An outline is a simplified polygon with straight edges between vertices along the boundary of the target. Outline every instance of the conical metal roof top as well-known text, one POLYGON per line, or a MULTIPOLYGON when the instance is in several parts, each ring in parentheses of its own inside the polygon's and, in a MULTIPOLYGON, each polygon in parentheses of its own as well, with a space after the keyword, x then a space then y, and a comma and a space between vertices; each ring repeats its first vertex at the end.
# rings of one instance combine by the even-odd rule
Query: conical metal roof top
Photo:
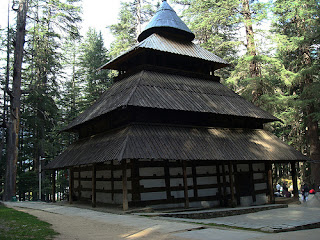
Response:
POLYGON ((169 4, 164 0, 156 13, 144 30, 138 37, 139 43, 154 33, 158 33, 159 34, 163 33, 168 34, 168 33, 180 39, 188 41, 192 41, 195 37, 195 36, 182 20, 178 16, 169 4))

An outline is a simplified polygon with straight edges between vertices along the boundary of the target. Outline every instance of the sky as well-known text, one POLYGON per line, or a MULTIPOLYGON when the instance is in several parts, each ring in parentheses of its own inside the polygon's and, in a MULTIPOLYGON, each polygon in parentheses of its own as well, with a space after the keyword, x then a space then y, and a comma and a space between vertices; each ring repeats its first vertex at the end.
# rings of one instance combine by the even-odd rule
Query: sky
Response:
MULTIPOLYGON (((84 36, 86 32, 91 26, 97 30, 102 32, 107 49, 108 48, 113 39, 112 36, 106 27, 106 26, 117 23, 118 16, 120 9, 120 0, 82 0, 83 12, 83 21, 81 25, 82 27, 81 32, 84 36)), ((7 12, 8 2, 10 2, 10 8, 12 4, 12 0, 0 0, 0 24, 1 28, 5 28, 7 25, 7 12)), ((11 17, 15 17, 15 14, 12 10, 10 13, 11 17)))

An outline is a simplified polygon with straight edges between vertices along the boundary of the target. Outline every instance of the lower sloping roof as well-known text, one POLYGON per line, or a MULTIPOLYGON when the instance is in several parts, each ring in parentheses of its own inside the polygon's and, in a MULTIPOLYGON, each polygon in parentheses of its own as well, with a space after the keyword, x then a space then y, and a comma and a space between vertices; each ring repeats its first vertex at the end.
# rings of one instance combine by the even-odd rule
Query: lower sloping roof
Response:
POLYGON ((95 103, 76 118, 67 126, 65 130, 69 130, 98 117, 120 108, 124 108, 128 106, 182 111, 220 114, 233 116, 254 118, 263 120, 267 122, 280 120, 267 112, 249 102, 229 89, 221 83, 203 79, 170 74, 143 70, 127 77, 111 86, 95 103))
POLYGON ((215 128, 158 125, 132 124, 125 127, 78 141, 69 146, 64 152, 47 165, 46 169, 55 169, 80 165, 105 162, 110 160, 135 159, 150 159, 159 160, 163 159, 174 160, 214 160, 221 161, 225 160, 240 161, 265 160, 276 161, 303 161, 308 160, 308 158, 280 140, 272 134, 264 130, 215 128))

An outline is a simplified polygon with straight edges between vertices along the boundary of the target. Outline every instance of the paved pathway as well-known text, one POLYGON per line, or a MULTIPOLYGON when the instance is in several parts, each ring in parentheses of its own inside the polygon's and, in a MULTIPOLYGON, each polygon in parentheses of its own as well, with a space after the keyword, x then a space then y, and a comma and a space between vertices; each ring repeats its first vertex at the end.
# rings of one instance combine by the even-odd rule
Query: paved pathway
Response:
POLYGON ((299 205, 289 205, 288 208, 270 210, 253 213, 239 215, 233 216, 216 218, 208 219, 181 219, 179 220, 208 224, 226 225, 232 227, 247 228, 270 232, 286 231, 290 230, 301 229, 312 226, 316 226, 320 227, 320 208, 312 208, 306 207, 299 205))
MULTIPOLYGON (((60 206, 56 204, 37 202, 7 202, 6 205, 10 207, 16 207, 23 208, 27 210, 31 209, 29 213, 36 215, 40 212, 43 214, 52 214, 44 220, 49 222, 54 220, 52 216, 59 219, 58 222, 52 222, 54 229, 57 224, 56 228, 64 237, 56 238, 65 240, 78 239, 155 239, 180 239, 237 239, 241 240, 250 239, 303 239, 306 233, 309 239, 319 239, 320 229, 305 230, 285 233, 269 233, 212 227, 206 225, 183 222, 171 219, 151 218, 126 214, 122 215, 95 211, 88 209, 66 206, 60 206)), ((296 216, 296 220, 312 218, 318 218, 320 209, 312 209, 309 213, 314 212, 313 216, 299 215, 301 212, 298 207, 291 208, 271 210, 257 213, 248 214, 245 218, 244 215, 220 218, 213 219, 216 221, 225 222, 231 221, 238 222, 247 223, 250 228, 256 225, 262 220, 269 224, 270 220, 282 222, 289 220, 288 213, 293 212, 296 216), (262 214, 259 218, 255 214, 262 214), (271 211, 276 211, 276 213, 268 213, 271 211), (228 221, 225 218, 230 218, 228 221)))

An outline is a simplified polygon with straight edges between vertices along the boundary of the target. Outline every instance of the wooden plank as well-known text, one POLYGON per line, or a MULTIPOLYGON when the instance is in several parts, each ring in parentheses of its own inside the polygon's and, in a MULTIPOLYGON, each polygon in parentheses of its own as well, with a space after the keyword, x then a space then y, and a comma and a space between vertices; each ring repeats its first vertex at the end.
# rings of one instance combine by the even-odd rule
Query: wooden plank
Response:
POLYGON ((96 166, 94 163, 92 166, 92 207, 95 208, 96 206, 96 166))
POLYGON ((216 165, 217 179, 218 189, 218 193, 220 204, 220 206, 223 206, 223 198, 221 185, 221 181, 220 166, 218 162, 216 165))
POLYGON ((123 198, 123 211, 127 211, 128 209, 128 197, 127 180, 127 163, 125 159, 123 160, 122 161, 122 182, 123 198))
POLYGON ((229 170, 229 180, 230 184, 231 200, 231 206, 234 207, 236 206, 235 198, 234 189, 234 182, 233 177, 232 164, 230 160, 229 162, 229 166, 228 164, 229 170))
POLYGON ((165 180, 165 184, 166 194, 167 200, 170 200, 171 198, 170 181, 170 176, 168 160, 165 160, 164 162, 164 166, 165 180))
MULTIPOLYGON (((139 180, 145 179, 143 180, 148 179, 152 179, 157 180, 157 179, 161 180, 165 177, 161 176, 141 176, 140 175, 139 180)), ((197 174, 197 178, 204 177, 213 177, 218 175, 216 174, 197 174)), ((181 177, 181 175, 170 175, 170 179, 180 179, 181 177)), ((193 174, 189 174, 188 176, 187 174, 187 178, 193 178, 194 176, 193 174)), ((131 179, 129 178, 128 178, 129 180, 131 179)))
MULTIPOLYGON (((140 191, 141 193, 158 192, 162 192, 166 191, 167 188, 165 187, 150 187, 148 188, 140 187, 140 191)), ((218 184, 204 184, 202 185, 198 185, 197 188, 200 189, 207 189, 218 188, 218 184)), ((170 189, 170 191, 182 191, 184 190, 184 186, 171 186, 170 189)), ((190 190, 194 189, 194 186, 188 186, 188 190, 190 190)))
POLYGON ((185 206, 185 208, 189 208, 189 203, 188 188, 187 176, 186 169, 186 161, 182 161, 183 178, 184 190, 185 206))
POLYGON ((55 203, 56 201, 55 195, 56 193, 56 178, 55 180, 56 176, 56 171, 54 170, 52 174, 52 202, 55 203))
POLYGON ((73 168, 69 168, 69 204, 72 204, 73 203, 73 199, 74 183, 74 173, 73 168))
POLYGON ((249 185, 250 183, 250 185, 252 197, 253 202, 256 202, 255 186, 254 182, 254 178, 253 165, 252 163, 251 163, 249 163, 250 180, 250 181, 249 185))
POLYGON ((240 191, 238 182, 236 181, 238 173, 237 169, 237 165, 235 162, 233 165, 233 169, 235 181, 235 187, 236 193, 237 205, 240 205, 240 191))
POLYGON ((195 161, 192 161, 192 174, 193 184, 194 194, 194 198, 197 198, 198 196, 197 178, 198 177, 200 177, 197 174, 196 169, 196 165, 195 161))
POLYGON ((293 194, 294 198, 299 199, 299 195, 298 188, 297 179, 296 162, 294 161, 292 161, 290 162, 291 166, 291 172, 293 187, 293 194))

